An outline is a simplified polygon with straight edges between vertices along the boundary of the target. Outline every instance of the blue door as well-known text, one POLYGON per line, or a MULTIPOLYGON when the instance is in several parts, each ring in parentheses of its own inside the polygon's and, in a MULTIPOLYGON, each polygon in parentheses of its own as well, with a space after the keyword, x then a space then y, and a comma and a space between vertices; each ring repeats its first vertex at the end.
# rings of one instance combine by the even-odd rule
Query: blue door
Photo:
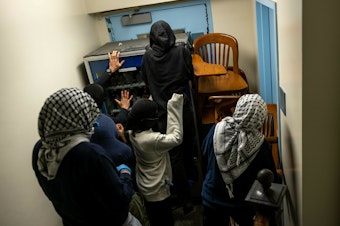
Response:
MULTIPOLYGON (((130 13, 128 12, 115 13, 106 17, 107 27, 110 32, 110 37, 111 41, 118 41, 136 39, 139 34, 148 34, 153 23, 159 20, 164 20, 169 23, 172 29, 177 30, 185 29, 185 32, 189 32, 193 35, 213 32, 213 27, 210 3, 210 0, 190 0, 186 1, 180 1, 170 4, 159 5, 142 7, 143 8, 138 9, 138 13, 144 13, 149 12, 151 15, 151 22, 140 24, 126 26, 121 23, 121 17, 130 13)), ((131 10, 131 13, 135 12, 131 10)))
POLYGON ((258 50, 258 63, 260 83, 260 94, 267 103, 274 103, 278 104, 278 68, 277 45, 277 40, 276 17, 276 3, 270 0, 256 0, 256 20, 257 28, 258 50))

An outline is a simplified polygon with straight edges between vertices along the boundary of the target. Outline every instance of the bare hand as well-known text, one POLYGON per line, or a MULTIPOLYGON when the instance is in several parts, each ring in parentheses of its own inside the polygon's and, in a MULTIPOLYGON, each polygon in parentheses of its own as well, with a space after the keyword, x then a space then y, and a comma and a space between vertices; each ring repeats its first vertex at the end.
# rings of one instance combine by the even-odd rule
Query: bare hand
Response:
POLYGON ((127 90, 122 90, 121 93, 121 100, 115 99, 116 102, 120 107, 128 110, 130 106, 130 102, 133 97, 133 96, 132 94, 129 98, 129 91, 127 90))
POLYGON ((120 52, 116 51, 112 51, 112 54, 108 53, 109 63, 109 68, 111 71, 113 73, 119 69, 123 64, 126 61, 124 60, 123 60, 119 62, 120 52))
POLYGON ((124 127, 121 123, 117 123, 116 126, 117 129, 119 133, 121 140, 125 143, 127 142, 124 132, 124 127))
POLYGON ((121 123, 117 123, 116 126, 117 129, 119 133, 120 134, 124 133, 124 128, 122 124, 121 123))

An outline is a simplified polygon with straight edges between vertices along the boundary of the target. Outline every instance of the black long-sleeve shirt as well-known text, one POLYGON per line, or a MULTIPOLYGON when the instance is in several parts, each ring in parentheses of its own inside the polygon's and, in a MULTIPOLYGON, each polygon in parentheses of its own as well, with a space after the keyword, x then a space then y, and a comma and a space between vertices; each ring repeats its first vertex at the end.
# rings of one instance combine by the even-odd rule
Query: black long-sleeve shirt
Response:
MULTIPOLYGON (((185 94, 184 104, 184 108, 191 109, 191 103, 189 100, 190 95, 189 90, 189 80, 192 80, 194 75, 193 70, 191 51, 183 46, 177 46, 175 43, 175 36, 173 31, 167 23, 163 21, 157 21, 152 27, 150 33, 150 49, 145 52, 142 61, 142 77, 149 89, 153 99, 159 106, 158 112, 159 116, 159 128, 162 133, 165 133, 166 127, 167 103, 169 99, 171 99, 173 93, 185 94)), ((192 117, 192 112, 185 109, 183 112, 188 117, 192 117)), ((185 118, 183 123, 186 123, 185 118)))

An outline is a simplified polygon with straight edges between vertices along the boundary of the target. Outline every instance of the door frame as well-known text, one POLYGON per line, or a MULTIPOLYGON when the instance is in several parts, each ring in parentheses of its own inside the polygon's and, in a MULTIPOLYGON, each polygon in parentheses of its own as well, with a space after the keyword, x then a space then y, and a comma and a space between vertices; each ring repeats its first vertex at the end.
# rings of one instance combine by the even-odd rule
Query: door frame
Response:
POLYGON ((277 29, 276 8, 276 3, 270 0, 255 0, 256 8, 256 17, 258 53, 258 62, 260 87, 259 88, 261 95, 267 103, 273 103, 278 104, 278 89, 279 85, 278 83, 279 79, 278 70, 277 29))
MULTIPOLYGON (((260 94, 266 103, 272 103, 277 104, 278 135, 278 142, 280 161, 282 156, 281 152, 282 148, 281 141, 281 131, 280 108, 282 100, 282 91, 279 87, 278 53, 277 22, 277 11, 276 2, 269 0, 255 0, 256 14, 256 25, 258 49, 258 60, 259 76, 260 84, 259 91, 260 89, 260 94)), ((282 168, 281 161, 280 163, 282 168)))

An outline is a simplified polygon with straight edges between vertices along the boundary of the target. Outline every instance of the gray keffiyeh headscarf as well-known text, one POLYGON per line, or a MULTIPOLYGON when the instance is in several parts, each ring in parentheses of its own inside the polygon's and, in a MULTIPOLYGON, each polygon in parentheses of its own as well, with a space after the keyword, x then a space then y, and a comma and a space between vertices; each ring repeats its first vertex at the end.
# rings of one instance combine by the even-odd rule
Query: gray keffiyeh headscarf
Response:
POLYGON ((95 102, 90 95, 76 88, 63 88, 48 97, 43 106, 40 112, 38 120, 38 131, 42 142, 42 146, 38 153, 38 160, 37 164, 40 172, 44 176, 49 180, 54 179, 57 173, 60 164, 65 156, 73 147, 82 142, 88 142, 93 132, 93 125, 100 112, 95 102))
POLYGON ((258 129, 263 125, 267 112, 267 108, 266 104, 259 94, 247 94, 242 96, 241 96, 237 103, 234 113, 232 117, 228 116, 223 119, 216 125, 213 139, 214 151, 219 168, 229 193, 230 198, 233 198, 233 181, 239 177, 247 168, 255 157, 259 150, 259 149, 263 142, 264 136, 258 129))

